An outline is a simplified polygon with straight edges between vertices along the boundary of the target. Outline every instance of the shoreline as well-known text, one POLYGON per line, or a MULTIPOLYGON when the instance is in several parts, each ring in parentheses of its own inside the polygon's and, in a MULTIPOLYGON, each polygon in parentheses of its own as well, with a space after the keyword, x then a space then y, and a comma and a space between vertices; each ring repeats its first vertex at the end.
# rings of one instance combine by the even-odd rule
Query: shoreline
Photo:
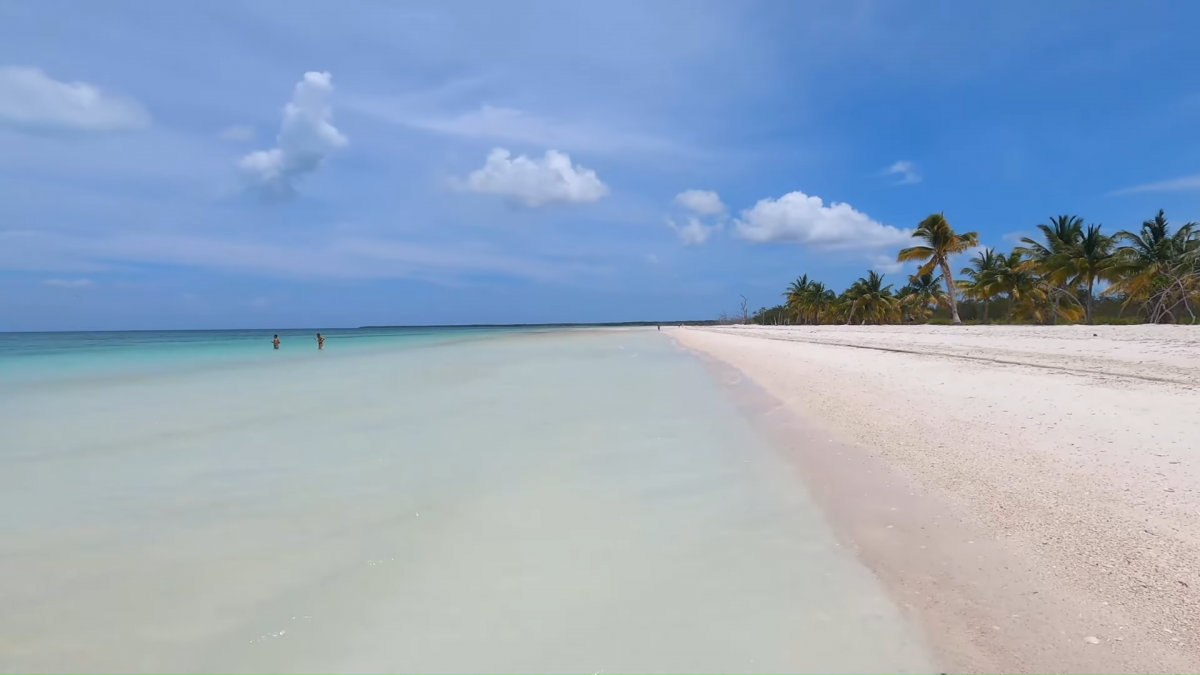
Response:
MULTIPOLYGON (((671 329, 670 336, 682 347, 699 354, 763 430, 793 462, 836 531, 924 629, 947 672, 1188 672, 1196 670, 1197 654, 1191 643, 1196 623, 1190 596, 1198 555, 1196 527, 1186 519, 1196 477, 1176 469, 1172 491, 1146 483, 1145 446, 1164 443, 1175 451, 1166 467, 1186 467, 1192 455, 1169 434, 1147 432, 1142 427, 1164 428, 1135 411, 1171 397, 1179 407, 1198 401, 1196 390, 1176 380, 1158 382, 1129 376, 1129 365, 1169 371, 1185 381, 1198 381, 1200 353, 1186 332, 1164 341, 1142 327, 1113 339, 1111 327, 1064 327, 1032 336, 1027 328, 973 330, 873 327, 671 329), (1129 427, 1101 449, 1072 419, 1092 404, 1107 414, 1102 424, 1089 415, 1085 425, 1129 427), (985 356, 998 351, 1013 363, 987 362, 985 356), (1128 411, 1113 410, 1114 393, 1122 396, 1128 411), (1081 349, 1082 332, 1099 334, 1081 349), (1057 413, 1056 424, 1046 424, 1046 415, 1057 413), (1043 406, 1062 397, 1053 411, 1043 406)), ((1170 432, 1195 439, 1196 423, 1177 417, 1170 432)))

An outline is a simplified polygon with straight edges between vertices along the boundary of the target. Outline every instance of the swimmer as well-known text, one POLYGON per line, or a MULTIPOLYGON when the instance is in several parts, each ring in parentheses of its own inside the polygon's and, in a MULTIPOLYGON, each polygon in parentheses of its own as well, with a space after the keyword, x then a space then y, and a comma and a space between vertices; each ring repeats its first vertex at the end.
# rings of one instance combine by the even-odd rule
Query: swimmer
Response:
POLYGON ((319 350, 323 350, 323 347, 325 339, 320 333, 317 333, 316 338, 319 350))
POLYGON ((275 334, 272 341, 274 349, 277 350, 280 348, 280 342, 279 335, 275 334))

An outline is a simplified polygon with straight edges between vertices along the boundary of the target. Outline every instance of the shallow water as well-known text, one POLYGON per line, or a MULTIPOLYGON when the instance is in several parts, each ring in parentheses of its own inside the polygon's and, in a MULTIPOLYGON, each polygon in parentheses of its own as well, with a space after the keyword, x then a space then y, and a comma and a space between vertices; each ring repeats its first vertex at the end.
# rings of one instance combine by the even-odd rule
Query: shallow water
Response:
POLYGON ((932 670, 923 647, 871 575, 837 544, 789 463, 754 430, 699 361, 656 332, 641 330, 380 337, 370 344, 301 354, 235 350, 199 357, 186 347, 148 366, 129 352, 80 372, 47 353, 36 367, 24 361, 0 390, 0 629, 0 671, 704 671, 915 672, 932 670))

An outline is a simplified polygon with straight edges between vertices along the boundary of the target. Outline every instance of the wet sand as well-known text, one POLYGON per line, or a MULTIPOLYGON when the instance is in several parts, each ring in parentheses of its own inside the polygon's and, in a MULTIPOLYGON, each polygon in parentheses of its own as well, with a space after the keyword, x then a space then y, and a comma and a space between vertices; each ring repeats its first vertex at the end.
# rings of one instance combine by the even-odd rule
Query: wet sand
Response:
MULTIPOLYGON (((746 377, 760 393, 759 409, 774 409, 776 438, 794 445, 791 455, 843 539, 923 626, 946 669, 982 672, 1196 672, 1199 663, 1195 647, 1200 530, 1195 514, 1200 506, 1200 392, 1200 329, 1175 327, 989 327, 742 327, 671 330, 681 344, 716 361, 727 383, 746 377)), ((759 420, 770 428, 771 414, 759 420)))

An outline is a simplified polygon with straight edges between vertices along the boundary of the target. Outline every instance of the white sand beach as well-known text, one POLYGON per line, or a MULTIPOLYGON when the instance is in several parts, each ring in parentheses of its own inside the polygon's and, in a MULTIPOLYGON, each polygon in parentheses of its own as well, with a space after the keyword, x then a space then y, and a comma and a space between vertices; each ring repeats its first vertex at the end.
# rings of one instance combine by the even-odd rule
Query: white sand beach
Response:
POLYGON ((671 329, 679 344, 734 368, 777 401, 781 413, 793 414, 821 432, 797 432, 793 455, 842 537, 925 626, 946 669, 991 672, 1196 672, 1200 667, 1200 334, 1200 327, 1163 326, 961 327, 907 326, 737 327, 671 329))

